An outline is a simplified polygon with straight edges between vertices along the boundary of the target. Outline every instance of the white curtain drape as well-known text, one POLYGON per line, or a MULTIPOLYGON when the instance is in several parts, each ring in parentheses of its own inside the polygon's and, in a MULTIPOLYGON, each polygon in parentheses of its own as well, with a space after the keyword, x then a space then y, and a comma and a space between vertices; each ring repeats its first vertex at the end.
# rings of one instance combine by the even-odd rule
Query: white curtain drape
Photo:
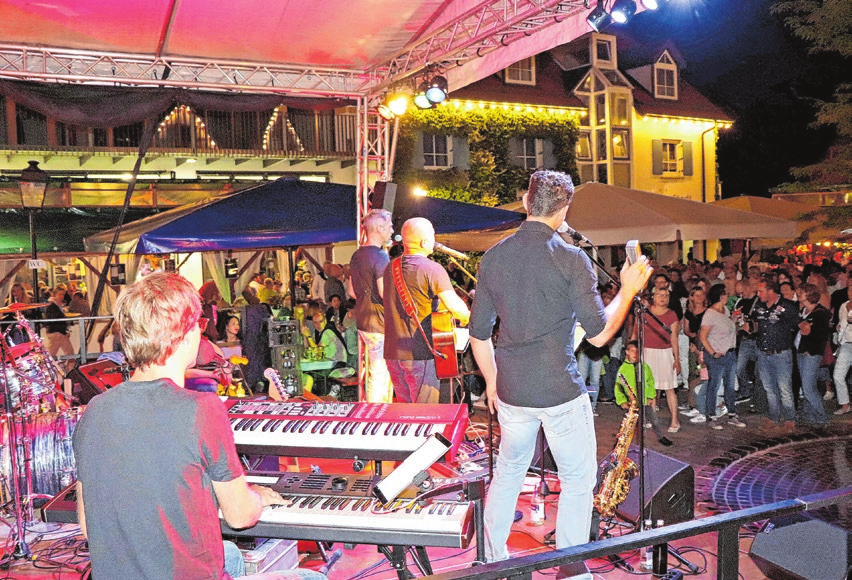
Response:
MULTIPOLYGON (((0 261, 0 280, 4 279, 20 262, 22 260, 15 259, 13 260, 4 260, 0 261)), ((0 305, 5 304, 5 300, 10 294, 11 288, 15 281, 15 277, 11 277, 7 282, 0 287, 0 305)), ((38 302, 37 298, 34 302, 38 302)))
POLYGON ((287 249, 278 249, 276 253, 277 263, 280 279, 283 284, 283 288, 289 290, 290 286, 291 275, 287 249))
POLYGON ((224 252, 204 252, 203 257, 204 261, 212 277, 218 288, 223 299, 230 305, 233 301, 231 294, 229 282, 225 274, 224 260, 226 256, 224 252))
MULTIPOLYGON (((92 255, 87 258, 88 262, 98 269, 97 271, 87 267, 86 272, 85 279, 88 292, 87 299, 91 302, 94 298, 97 287, 100 270, 103 268, 106 256, 92 255)), ((93 313, 93 315, 102 315, 107 316, 112 315, 117 296, 110 285, 107 283, 104 288, 98 313, 93 313)))
MULTIPOLYGON (((252 265, 235 281, 235 294, 239 296, 251 280, 253 274, 257 272, 261 265, 260 258, 252 263, 252 265)), ((233 252, 232 257, 237 259, 239 265, 241 269, 257 252, 253 251, 249 251, 245 252, 233 252)))

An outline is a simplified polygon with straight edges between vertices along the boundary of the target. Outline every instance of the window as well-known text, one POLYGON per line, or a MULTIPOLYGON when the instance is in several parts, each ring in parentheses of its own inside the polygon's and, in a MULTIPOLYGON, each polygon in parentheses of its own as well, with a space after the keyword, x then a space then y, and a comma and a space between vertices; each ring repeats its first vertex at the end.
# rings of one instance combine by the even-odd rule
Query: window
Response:
POLYGON ((666 50, 654 65, 654 93, 656 98, 671 99, 677 99, 677 67, 666 50))
POLYGON ((600 39, 596 39, 596 57, 598 61, 612 62, 612 57, 611 42, 606 40, 600 39))
POLYGON ((596 125, 606 125, 606 94, 604 93, 596 96, 596 125))
POLYGON ((630 119, 628 109, 628 95, 616 94, 611 95, 611 105, 610 118, 613 125, 619 125, 624 126, 629 124, 630 119))
POLYGON ((606 130, 602 129, 596 131, 597 151, 597 160, 604 160, 608 159, 607 150, 607 145, 606 130))
POLYGON ((629 159, 630 155, 630 150, 629 146, 630 134, 628 130, 624 129, 614 129, 612 133, 613 159, 629 159))
POLYGON ((536 81, 535 74, 535 57, 530 57, 509 66, 505 71, 505 83, 510 84, 535 85, 536 81))
POLYGON ((37 146, 43 146, 48 145, 48 141, 47 120, 46 116, 28 108, 20 104, 16 104, 15 108, 17 129, 18 145, 37 146))
POLYGON ((524 138, 520 140, 520 147, 518 156, 519 164, 526 169, 531 170, 544 167, 543 150, 543 143, 542 139, 524 138))
POLYGON ((667 177, 681 177, 693 175, 692 148, 692 142, 674 140, 653 140, 652 145, 652 174, 667 177))
POLYGON ((576 153, 578 159, 591 159, 591 151, 590 134, 587 132, 583 132, 579 135, 576 147, 576 153))
POLYGON ((663 174, 674 174, 679 173, 678 152, 679 146, 679 142, 667 141, 662 142, 662 170, 663 174))
POLYGON ((438 135, 425 133, 423 136, 423 146, 424 168, 445 168, 452 166, 452 148, 449 136, 445 135, 438 135))

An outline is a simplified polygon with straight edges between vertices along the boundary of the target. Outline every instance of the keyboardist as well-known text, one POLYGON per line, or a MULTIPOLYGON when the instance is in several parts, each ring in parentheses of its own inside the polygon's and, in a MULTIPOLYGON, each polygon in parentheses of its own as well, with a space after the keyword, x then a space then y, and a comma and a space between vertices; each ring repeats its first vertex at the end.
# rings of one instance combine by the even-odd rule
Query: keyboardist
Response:
MULTIPOLYGON (((93 578, 176 579, 228 579, 232 570, 239 576, 239 561, 234 568, 225 559, 218 510, 231 527, 244 528, 256 524, 264 507, 283 501, 273 489, 247 485, 236 451, 225 408, 216 396, 184 390, 184 371, 194 362, 199 343, 201 307, 197 292, 185 278, 173 273, 154 273, 127 287, 116 302, 116 318, 128 362, 136 368, 130 380, 94 398, 74 431, 73 444, 79 478, 77 486, 79 522, 89 540, 93 578)), ((294 570, 284 574, 262 575, 266 578, 326 578, 310 570, 294 570)))

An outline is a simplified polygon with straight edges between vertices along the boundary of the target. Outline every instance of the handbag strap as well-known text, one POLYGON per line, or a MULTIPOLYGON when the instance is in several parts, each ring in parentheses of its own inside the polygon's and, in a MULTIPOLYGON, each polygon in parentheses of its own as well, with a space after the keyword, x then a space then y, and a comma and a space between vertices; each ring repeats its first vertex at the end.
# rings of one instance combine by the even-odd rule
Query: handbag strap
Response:
POLYGON ((409 290, 402 276, 402 255, 391 262, 391 271, 394 284, 406 314, 415 321, 420 332, 424 338, 427 346, 432 354, 443 359, 447 358, 446 354, 441 353, 434 349, 420 322, 416 308, 414 304, 409 290))

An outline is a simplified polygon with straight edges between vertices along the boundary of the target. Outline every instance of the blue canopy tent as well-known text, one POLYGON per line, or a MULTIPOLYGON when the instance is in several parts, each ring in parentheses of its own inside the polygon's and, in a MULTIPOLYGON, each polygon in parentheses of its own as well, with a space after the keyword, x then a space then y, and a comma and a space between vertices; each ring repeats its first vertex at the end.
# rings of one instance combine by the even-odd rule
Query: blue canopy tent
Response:
MULTIPOLYGON (((116 252, 138 254, 253 249, 317 245, 356 240, 356 186, 281 178, 225 196, 206 200, 177 208, 124 225, 119 236, 116 252)), ((425 217, 433 223, 437 234, 447 234, 468 231, 485 231, 516 227, 525 217, 516 212, 443 199, 423 197, 412 199, 395 213, 395 218, 405 219, 415 216, 425 217)), ((85 238, 86 251, 94 253, 106 253, 113 239, 115 228, 85 238)))

